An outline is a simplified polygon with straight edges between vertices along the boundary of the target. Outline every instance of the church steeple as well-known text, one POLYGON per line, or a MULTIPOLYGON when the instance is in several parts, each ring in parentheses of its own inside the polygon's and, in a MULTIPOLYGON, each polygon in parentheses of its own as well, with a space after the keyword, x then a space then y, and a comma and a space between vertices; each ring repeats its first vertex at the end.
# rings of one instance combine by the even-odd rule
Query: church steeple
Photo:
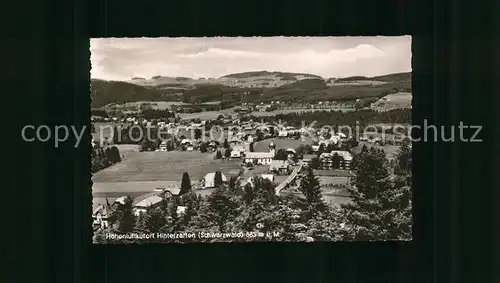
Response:
POLYGON ((274 141, 271 141, 269 145, 269 152, 272 153, 273 157, 275 156, 275 146, 276 148, 274 141))

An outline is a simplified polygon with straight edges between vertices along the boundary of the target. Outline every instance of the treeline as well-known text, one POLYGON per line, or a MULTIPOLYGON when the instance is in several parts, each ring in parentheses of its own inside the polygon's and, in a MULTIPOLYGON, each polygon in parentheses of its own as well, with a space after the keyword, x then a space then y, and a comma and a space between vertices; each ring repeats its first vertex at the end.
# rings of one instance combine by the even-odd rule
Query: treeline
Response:
POLYGON ((175 118, 176 116, 175 112, 168 110, 159 110, 149 109, 145 109, 143 110, 142 110, 141 114, 145 119, 149 120, 154 119, 171 118, 175 118))
POLYGON ((159 90, 147 88, 129 83, 116 81, 91 80, 91 106, 97 108, 113 103, 119 104, 123 104, 127 102, 140 101, 157 101, 161 99, 161 93, 159 90))
POLYGON ((92 116, 96 116, 105 118, 109 118, 109 117, 108 113, 104 110, 100 109, 91 109, 91 114, 92 116))
POLYGON ((242 188, 237 178, 232 178, 226 182, 222 182, 221 173, 217 172, 214 181, 216 188, 211 194, 205 197, 198 196, 192 191, 188 176, 183 176, 180 196, 165 197, 159 206, 152 207, 138 217, 134 216, 131 197, 123 204, 118 206, 111 215, 109 231, 98 230, 93 240, 98 243, 120 243, 132 241, 106 239, 105 234, 111 232, 122 234, 134 232, 153 233, 234 233, 258 232, 265 236, 256 238, 240 237, 166 239, 157 238, 139 241, 144 242, 237 242, 260 241, 328 241, 353 240, 407 240, 412 238, 411 195, 411 150, 406 144, 399 152, 395 169, 391 167, 384 152, 373 148, 365 148, 354 158, 355 175, 348 190, 352 199, 351 203, 336 207, 329 204, 323 198, 319 181, 311 168, 307 169, 302 176, 296 193, 286 193, 276 196, 273 183, 267 180, 256 177, 242 188), (179 206, 186 208, 182 213, 178 211, 179 206), (396 176, 391 178, 391 172, 396 176))
POLYGON ((91 157, 91 172, 94 173, 106 168, 116 163, 121 161, 121 156, 119 150, 116 146, 109 146, 105 148, 101 147, 98 143, 92 148, 91 157))
POLYGON ((301 128, 303 121, 307 127, 313 122, 316 122, 315 126, 323 126, 328 125, 334 127, 345 125, 355 127, 357 121, 361 127, 372 124, 381 123, 411 124, 412 114, 411 109, 395 109, 385 112, 379 112, 372 110, 362 110, 346 112, 338 111, 324 111, 302 112, 283 114, 277 114, 276 116, 266 117, 250 117, 252 119, 273 124, 280 120, 286 123, 287 127, 289 125, 301 128))

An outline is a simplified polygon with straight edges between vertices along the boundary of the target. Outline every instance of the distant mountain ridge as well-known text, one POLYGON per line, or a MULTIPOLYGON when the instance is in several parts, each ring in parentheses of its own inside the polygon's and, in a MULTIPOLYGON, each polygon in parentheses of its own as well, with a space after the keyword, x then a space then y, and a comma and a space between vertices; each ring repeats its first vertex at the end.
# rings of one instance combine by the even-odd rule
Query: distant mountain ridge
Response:
POLYGON ((411 73, 401 73, 372 77, 359 76, 343 78, 323 78, 316 75, 296 73, 256 71, 225 75, 219 78, 204 78, 196 79, 184 77, 171 77, 155 76, 149 79, 135 77, 131 80, 126 82, 118 81, 107 81, 96 79, 91 79, 91 87, 92 107, 97 108, 113 103, 121 104, 126 102, 147 101, 183 101, 189 103, 199 103, 215 101, 224 101, 232 105, 244 101, 269 101, 273 100, 294 101, 354 100, 358 98, 375 98, 398 91, 411 92, 411 73))

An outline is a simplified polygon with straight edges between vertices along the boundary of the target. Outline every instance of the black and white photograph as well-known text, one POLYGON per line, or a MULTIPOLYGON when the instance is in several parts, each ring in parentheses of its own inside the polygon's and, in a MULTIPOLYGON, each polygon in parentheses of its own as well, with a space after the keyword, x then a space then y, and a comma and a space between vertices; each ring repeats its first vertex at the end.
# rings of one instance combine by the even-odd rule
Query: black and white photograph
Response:
POLYGON ((93 244, 262 242, 412 241, 412 73, 411 36, 346 37, 213 37, 185 38, 94 38, 90 39, 91 147, 93 244))

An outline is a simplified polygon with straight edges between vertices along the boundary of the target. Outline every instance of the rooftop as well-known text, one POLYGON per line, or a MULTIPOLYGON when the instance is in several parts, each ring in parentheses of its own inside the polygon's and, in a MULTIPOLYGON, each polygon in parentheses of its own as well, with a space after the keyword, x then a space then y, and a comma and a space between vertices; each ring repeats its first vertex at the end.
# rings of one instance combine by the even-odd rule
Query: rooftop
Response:
POLYGON ((272 158, 275 156, 272 153, 268 152, 245 152, 245 158, 272 158))
POLYGON ((152 195, 141 201, 136 204, 135 203, 135 207, 148 207, 152 205, 154 205, 162 201, 162 198, 157 195, 152 195))

